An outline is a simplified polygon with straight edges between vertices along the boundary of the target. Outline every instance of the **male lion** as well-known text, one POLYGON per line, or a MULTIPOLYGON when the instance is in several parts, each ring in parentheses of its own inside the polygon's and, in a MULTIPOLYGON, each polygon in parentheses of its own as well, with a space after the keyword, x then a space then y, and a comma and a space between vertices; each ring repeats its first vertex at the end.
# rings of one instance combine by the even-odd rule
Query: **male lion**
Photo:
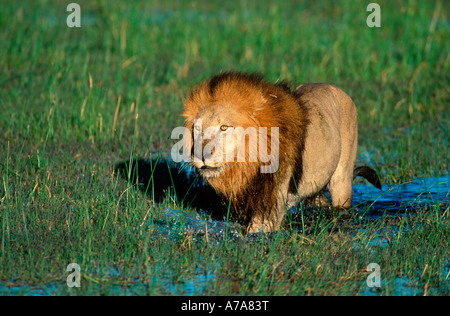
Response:
POLYGON ((203 177, 227 202, 235 219, 246 226, 248 233, 276 231, 281 228, 287 209, 303 200, 319 195, 321 203, 326 202, 322 193, 328 186, 334 208, 345 209, 351 208, 353 176, 362 175, 380 189, 380 183, 375 171, 368 167, 354 168, 357 146, 357 111, 350 97, 337 87, 326 84, 304 84, 292 91, 286 83, 270 84, 259 75, 227 72, 215 76, 197 86, 186 99, 184 115, 191 137, 184 140, 191 151, 192 163, 203 177), (238 157, 238 147, 243 148, 244 156, 238 157), (260 155, 264 145, 268 156, 260 155), (246 132, 240 134, 235 132, 239 127, 246 132), (251 132, 255 132, 257 137, 252 137, 251 132), (262 169, 270 165, 271 169, 262 169), (255 138, 258 143, 255 147, 255 138))

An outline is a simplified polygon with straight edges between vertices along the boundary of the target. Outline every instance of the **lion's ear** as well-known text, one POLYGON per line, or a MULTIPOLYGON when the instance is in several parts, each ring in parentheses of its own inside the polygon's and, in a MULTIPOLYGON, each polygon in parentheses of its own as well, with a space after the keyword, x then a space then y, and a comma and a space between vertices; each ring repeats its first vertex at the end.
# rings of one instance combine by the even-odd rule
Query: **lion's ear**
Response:
POLYGON ((251 114, 248 114, 249 118, 259 127, 261 127, 259 120, 256 119, 255 114, 255 113, 251 114))
POLYGON ((268 100, 265 95, 261 92, 259 96, 258 97, 254 97, 251 103, 251 106, 247 109, 252 112, 250 113, 252 114, 248 114, 254 117, 258 112, 262 111, 266 108, 266 104, 268 101, 268 100))
POLYGON ((253 120, 258 113, 258 112, 266 110, 267 106, 266 104, 268 101, 262 94, 260 99, 257 105, 256 103, 251 114, 249 114, 252 118, 253 120))
POLYGON ((268 100, 263 94, 261 97, 261 104, 258 108, 262 109, 262 108, 268 101, 268 100))

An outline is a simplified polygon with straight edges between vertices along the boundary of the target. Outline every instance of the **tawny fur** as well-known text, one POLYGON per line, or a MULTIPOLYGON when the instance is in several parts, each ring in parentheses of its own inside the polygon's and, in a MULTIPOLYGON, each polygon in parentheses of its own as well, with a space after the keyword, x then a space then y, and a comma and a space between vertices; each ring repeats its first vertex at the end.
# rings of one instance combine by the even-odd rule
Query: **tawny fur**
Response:
MULTIPOLYGON (((191 130, 191 141, 194 141, 194 120, 202 119, 203 129, 214 126, 255 127, 279 127, 279 165, 276 173, 261 173, 259 168, 265 164, 259 159, 255 162, 210 162, 204 157, 194 164, 207 182, 230 204, 233 217, 246 226, 249 233, 261 231, 268 232, 278 230, 281 226, 286 213, 286 209, 319 192, 328 186, 332 199, 333 206, 347 208, 351 206, 353 173, 357 142, 357 132, 356 109, 351 99, 342 91, 334 86, 322 84, 308 84, 300 86, 293 93, 285 83, 273 84, 268 83, 259 75, 228 72, 213 77, 196 87, 187 98, 183 115, 186 119, 186 126, 191 130)), ((272 141, 269 136, 267 143, 270 151, 272 141)))

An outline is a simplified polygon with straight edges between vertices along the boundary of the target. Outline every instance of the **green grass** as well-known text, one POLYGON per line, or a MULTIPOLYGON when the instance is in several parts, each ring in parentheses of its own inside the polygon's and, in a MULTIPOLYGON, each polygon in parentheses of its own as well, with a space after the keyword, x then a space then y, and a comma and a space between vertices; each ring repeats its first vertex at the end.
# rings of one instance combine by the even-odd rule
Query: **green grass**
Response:
MULTIPOLYGON (((327 221, 311 224, 321 228, 307 235, 286 229, 286 233, 250 241, 228 240, 219 243, 182 233, 168 240, 151 229, 162 220, 161 208, 130 183, 114 174, 114 164, 127 159, 168 153, 172 144, 168 139, 173 128, 184 124, 181 115, 184 98, 192 85, 222 70, 260 71, 270 80, 287 79, 296 84, 307 82, 328 82, 339 86, 353 98, 359 110, 359 163, 373 165, 380 173, 383 183, 401 183, 417 177, 449 173, 449 54, 448 3, 435 1, 380 1, 382 27, 371 29, 366 26, 366 4, 352 1, 248 1, 240 2, 208 1, 98 1, 78 1, 82 9, 82 28, 66 27, 66 1, 0 1, 0 134, 0 241, 0 284, 38 286, 65 284, 67 264, 76 261, 82 268, 82 288, 73 290, 60 285, 56 294, 119 294, 126 287, 138 294, 190 293, 185 286, 200 276, 214 276, 203 288, 203 294, 262 294, 266 295, 315 294, 361 294, 366 291, 367 265, 373 261, 381 265, 384 283, 376 294, 395 295, 397 280, 409 280, 420 294, 450 294, 448 268, 450 229, 447 206, 431 205, 414 217, 402 217, 398 220, 356 221, 354 229, 327 230, 327 221), (387 245, 373 247, 372 240, 385 233, 389 236, 387 245)), ((168 198, 165 205, 182 207, 168 198)))

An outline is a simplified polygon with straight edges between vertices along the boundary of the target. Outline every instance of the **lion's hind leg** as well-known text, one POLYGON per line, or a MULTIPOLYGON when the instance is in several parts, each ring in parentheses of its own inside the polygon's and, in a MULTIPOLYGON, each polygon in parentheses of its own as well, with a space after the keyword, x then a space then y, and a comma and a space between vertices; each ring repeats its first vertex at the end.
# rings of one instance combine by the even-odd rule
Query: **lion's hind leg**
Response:
POLYGON ((352 207, 353 188, 352 177, 336 179, 335 178, 333 182, 333 176, 328 187, 331 196, 333 211, 333 216, 337 217, 340 220, 347 220, 353 216, 347 211, 352 207))

